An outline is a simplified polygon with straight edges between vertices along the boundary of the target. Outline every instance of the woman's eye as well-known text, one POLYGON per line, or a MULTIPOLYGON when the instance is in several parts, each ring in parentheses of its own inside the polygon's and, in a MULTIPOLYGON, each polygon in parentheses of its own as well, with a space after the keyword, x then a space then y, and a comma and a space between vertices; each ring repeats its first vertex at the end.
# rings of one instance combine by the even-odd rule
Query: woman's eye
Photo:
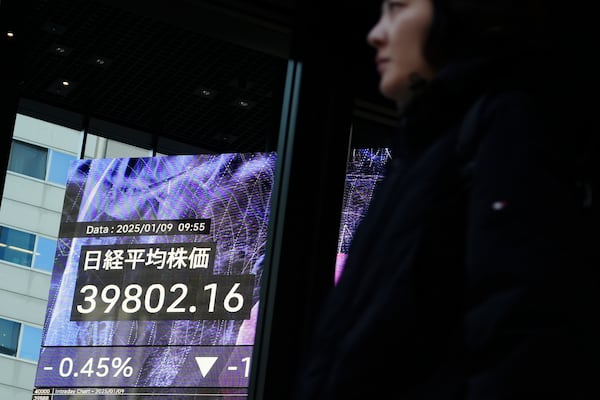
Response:
POLYGON ((385 11, 389 13, 394 13, 392 12, 396 11, 402 7, 405 6, 405 2, 401 1, 386 1, 384 7, 385 7, 385 11))

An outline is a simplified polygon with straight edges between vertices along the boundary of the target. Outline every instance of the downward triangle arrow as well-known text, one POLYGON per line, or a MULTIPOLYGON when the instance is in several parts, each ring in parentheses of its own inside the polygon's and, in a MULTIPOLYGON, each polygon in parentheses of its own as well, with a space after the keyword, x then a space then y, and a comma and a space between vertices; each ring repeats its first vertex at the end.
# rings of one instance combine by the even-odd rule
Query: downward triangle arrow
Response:
POLYGON ((218 358, 219 357, 195 357, 196 362, 200 370, 201 374, 203 378, 206 377, 206 376, 211 369, 218 358))

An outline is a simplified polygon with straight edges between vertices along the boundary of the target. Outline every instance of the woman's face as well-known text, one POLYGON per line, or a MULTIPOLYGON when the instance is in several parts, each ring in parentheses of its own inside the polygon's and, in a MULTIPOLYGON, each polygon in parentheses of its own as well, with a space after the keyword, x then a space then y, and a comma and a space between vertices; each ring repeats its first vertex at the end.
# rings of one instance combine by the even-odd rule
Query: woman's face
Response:
POLYGON ((368 43, 376 49, 376 64, 380 77, 379 90, 386 97, 395 101, 401 106, 411 99, 411 85, 421 79, 429 80, 433 78, 434 71, 425 58, 424 51, 430 27, 433 20, 433 7, 432 0, 384 0, 380 18, 376 25, 372 28, 367 37, 368 43))

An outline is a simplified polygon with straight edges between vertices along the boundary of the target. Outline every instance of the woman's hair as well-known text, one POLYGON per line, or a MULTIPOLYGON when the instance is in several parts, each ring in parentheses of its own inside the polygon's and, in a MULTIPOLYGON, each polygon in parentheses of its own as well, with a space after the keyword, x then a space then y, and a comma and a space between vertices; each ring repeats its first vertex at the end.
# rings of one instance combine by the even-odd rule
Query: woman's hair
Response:
POLYGON ((487 57, 518 49, 541 48, 547 45, 548 37, 548 1, 538 0, 432 0, 434 7, 434 17, 425 51, 428 61, 435 67, 439 68, 453 59, 467 57, 487 57))

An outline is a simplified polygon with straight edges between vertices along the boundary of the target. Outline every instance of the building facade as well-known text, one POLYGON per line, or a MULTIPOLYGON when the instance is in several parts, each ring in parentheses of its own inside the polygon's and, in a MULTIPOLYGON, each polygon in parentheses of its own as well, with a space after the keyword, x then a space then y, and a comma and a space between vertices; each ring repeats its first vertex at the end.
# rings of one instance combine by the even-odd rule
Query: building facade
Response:
POLYGON ((18 113, 16 119, 4 191, 0 209, 0 372, 0 399, 22 400, 31 399, 41 342, 46 308, 68 170, 71 162, 81 157, 88 158, 138 157, 151 156, 152 151, 95 135, 89 134, 18 113))

